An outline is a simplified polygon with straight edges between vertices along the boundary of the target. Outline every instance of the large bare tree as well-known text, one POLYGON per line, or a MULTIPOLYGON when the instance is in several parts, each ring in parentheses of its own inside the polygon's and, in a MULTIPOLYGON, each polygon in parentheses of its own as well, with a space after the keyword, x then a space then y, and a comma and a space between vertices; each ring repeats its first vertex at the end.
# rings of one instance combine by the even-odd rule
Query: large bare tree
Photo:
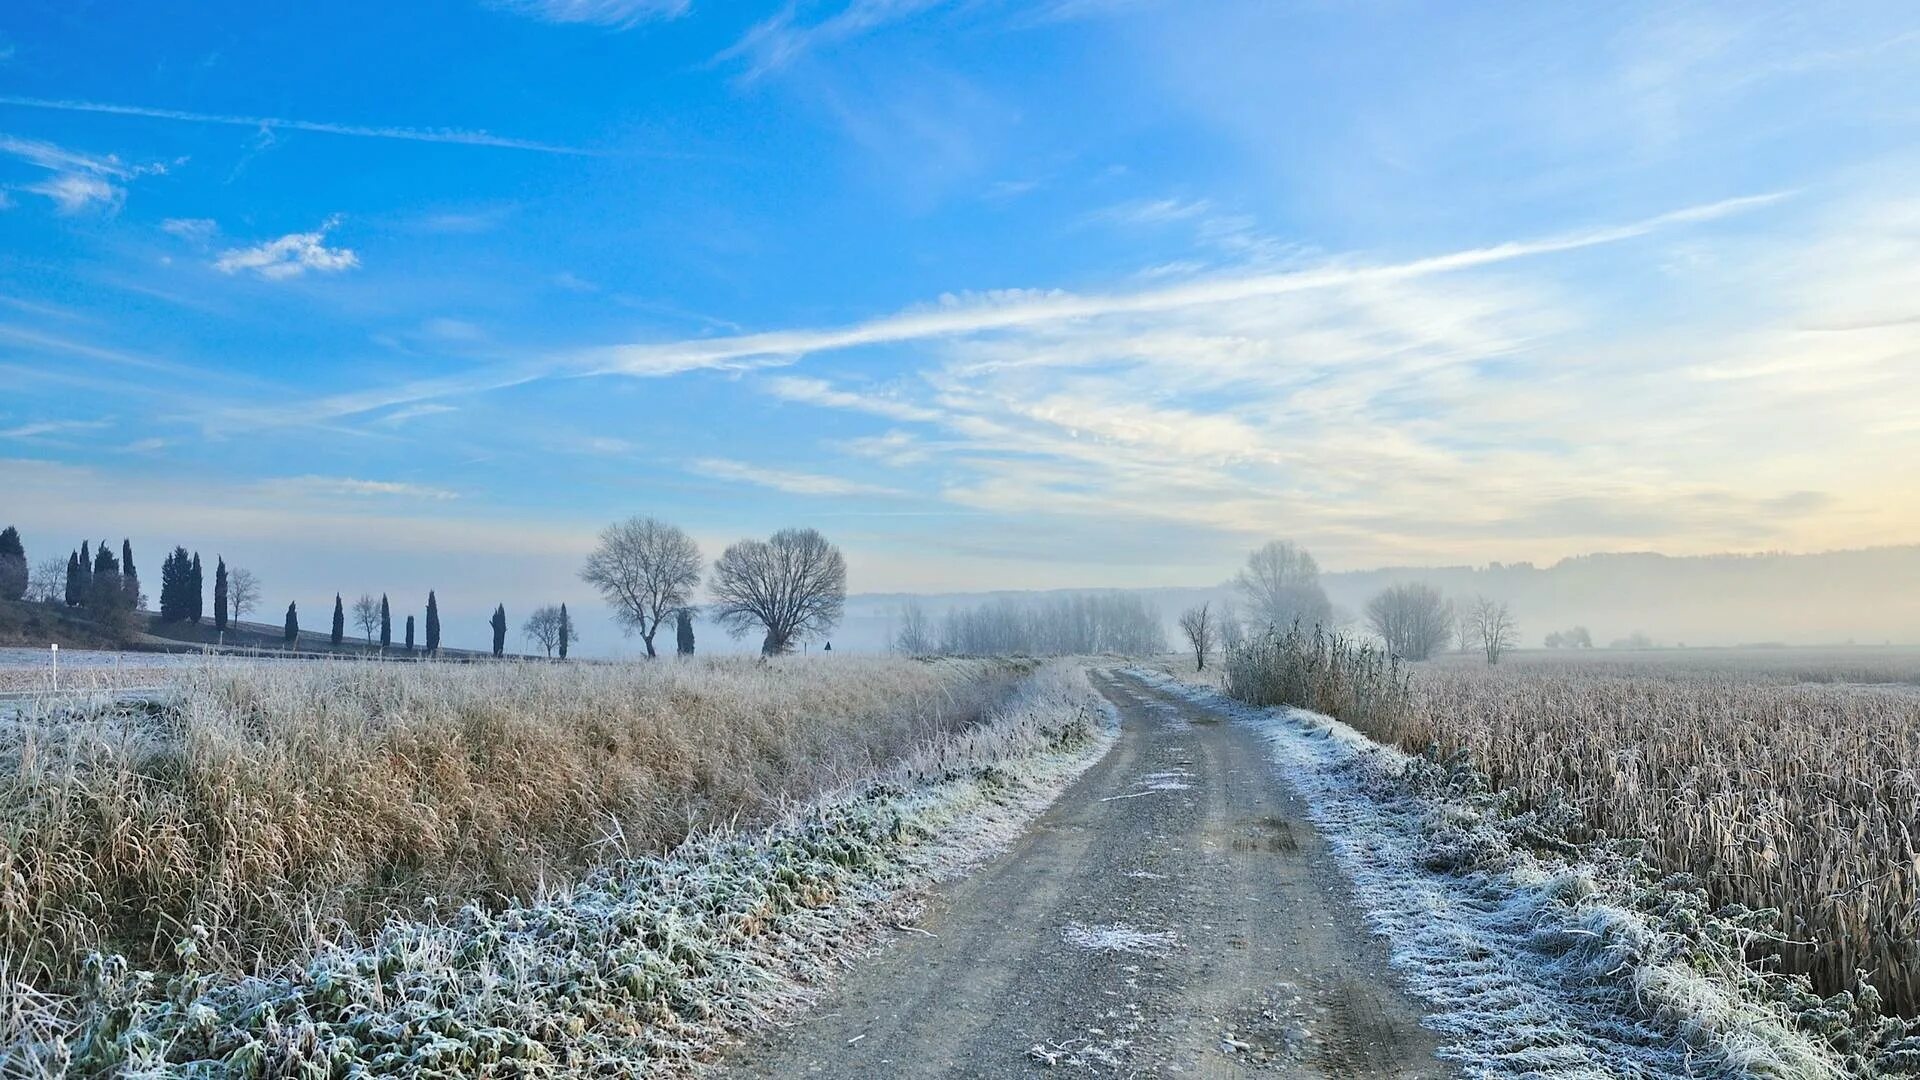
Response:
POLYGON ((1273 541, 1250 554, 1247 564, 1236 577, 1234 584, 1247 603, 1249 616, 1255 624, 1282 631, 1297 621, 1305 625, 1331 625, 1332 607, 1320 583, 1318 565, 1310 554, 1290 541, 1273 541))
POLYGON ((232 620, 237 623, 241 620, 245 613, 255 608, 260 596, 260 586, 254 574, 247 569, 235 567, 229 572, 228 601, 232 620))
POLYGON ((1213 649, 1218 633, 1218 628, 1211 614, 1210 603, 1203 603, 1200 607, 1188 609, 1179 617, 1179 626, 1196 658, 1196 671, 1204 670, 1209 655, 1213 649))
POLYGON ((756 628, 764 628, 763 655, 788 653, 804 638, 825 633, 838 623, 843 610, 847 571, 842 553, 814 529, 780 529, 768 541, 744 540, 729 546, 716 563, 710 588, 714 599, 713 614, 736 638, 756 628))
POLYGON ((1423 583, 1414 582, 1392 586, 1373 597, 1366 606, 1366 615, 1371 628, 1379 634, 1393 654, 1407 660, 1425 660, 1447 643, 1453 632, 1453 613, 1451 605, 1437 589, 1423 583))
POLYGON ((579 577, 596 587, 614 610, 616 618, 628 632, 641 635, 649 658, 657 656, 653 639, 663 621, 689 605, 701 576, 701 554, 693 539, 679 527, 648 517, 636 517, 606 527, 579 577))

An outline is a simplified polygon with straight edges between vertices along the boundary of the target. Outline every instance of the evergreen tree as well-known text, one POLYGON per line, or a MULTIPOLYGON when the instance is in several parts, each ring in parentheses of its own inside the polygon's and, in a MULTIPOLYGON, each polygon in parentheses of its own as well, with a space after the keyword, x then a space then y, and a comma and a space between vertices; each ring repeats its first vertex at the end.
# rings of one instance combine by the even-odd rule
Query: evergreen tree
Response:
POLYGON ((676 631, 678 654, 682 656, 692 656, 695 651, 695 644, 694 633, 691 616, 688 609, 682 608, 677 613, 676 631))
POLYGON ((504 657, 504 648, 508 627, 508 623, 503 604, 497 606, 491 620, 493 635, 493 655, 497 658, 504 657))
POLYGON ((290 602, 285 618, 284 641, 288 647, 294 646, 298 640, 299 628, 296 604, 290 602))
POLYGON ((214 590, 214 624, 216 631, 224 631, 228 624, 228 574, 223 557, 217 556, 216 578, 214 590))
POLYGON ((14 601, 22 598, 26 592, 29 576, 26 554, 17 529, 9 525, 4 531, 0 531, 0 600, 14 601))
POLYGON ((381 599, 380 618, 381 647, 383 651, 390 647, 392 642, 392 629, 390 608, 387 595, 383 594, 381 599))
POLYGON ((77 552, 71 552, 67 566, 64 600, 67 606, 76 606, 79 601, 79 572, 77 552))
POLYGON ((187 617, 191 622, 197 624, 202 620, 204 612, 204 586, 201 561, 197 551, 192 557, 188 578, 187 617))
POLYGON ((140 587, 131 549, 130 539, 123 538, 121 565, 122 584, 126 597, 126 605, 129 610, 138 610, 141 602, 140 587))
POLYGON ((333 612, 331 628, 331 645, 335 648, 340 647, 343 640, 345 625, 344 606, 341 597, 337 592, 335 607, 333 612))
POLYGON ((105 542, 97 547, 87 593, 83 598, 83 604, 97 613, 103 614, 116 610, 122 605, 123 597, 119 562, 105 542))
POLYGON ((161 621, 170 623, 178 621, 183 617, 181 611, 183 562, 185 555, 184 549, 177 547, 163 559, 159 606, 161 621))
POLYGON ((85 603, 91 594, 92 584, 92 559, 88 543, 84 540, 78 556, 78 587, 76 596, 72 603, 77 606, 85 603))
POLYGON ((437 655, 440 646, 441 628, 436 596, 430 589, 426 612, 425 638, 426 650, 430 655, 437 655))
POLYGON ((415 617, 410 614, 406 617, 405 628, 405 649, 410 654, 415 650, 415 617))
POLYGON ((563 660, 567 658, 569 646, 572 636, 570 617, 565 602, 560 607, 560 621, 558 647, 559 657, 563 660))

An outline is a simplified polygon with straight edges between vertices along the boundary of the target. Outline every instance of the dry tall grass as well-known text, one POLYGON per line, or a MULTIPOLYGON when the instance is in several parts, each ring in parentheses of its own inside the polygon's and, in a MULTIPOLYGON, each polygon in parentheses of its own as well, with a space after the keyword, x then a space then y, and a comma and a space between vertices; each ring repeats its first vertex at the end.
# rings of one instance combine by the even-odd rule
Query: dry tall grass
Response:
POLYGON ((76 715, 34 714, 0 725, 0 970, 49 990, 73 984, 88 950, 124 951, 137 966, 170 966, 174 944, 206 928, 195 965, 241 972, 274 965, 344 931, 361 931, 430 900, 500 902, 617 855, 665 850, 702 822, 755 819, 899 758, 936 735, 969 727, 1011 686, 1017 672, 1001 663, 794 657, 768 664, 746 659, 616 666, 527 664, 215 663, 173 673, 178 703, 76 715))
POLYGON ((1617 671, 1588 663, 1501 666, 1430 666, 1416 670, 1409 709, 1348 721, 1368 734, 1411 750, 1468 755, 1496 786, 1534 804, 1555 801, 1573 807, 1592 834, 1644 839, 1657 866, 1698 876, 1716 901, 1779 909, 1792 942, 1780 947, 1776 961, 1786 970, 1807 973, 1823 994, 1854 988, 1862 970, 1893 1012, 1920 1015, 1920 693, 1904 685, 1800 684, 1763 668, 1696 670, 1670 664, 1617 671))

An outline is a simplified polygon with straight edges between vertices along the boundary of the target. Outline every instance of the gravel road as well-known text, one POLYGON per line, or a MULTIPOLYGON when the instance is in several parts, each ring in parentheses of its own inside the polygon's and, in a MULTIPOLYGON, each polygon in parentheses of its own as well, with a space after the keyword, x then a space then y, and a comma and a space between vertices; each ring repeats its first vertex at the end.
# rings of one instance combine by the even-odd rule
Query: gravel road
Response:
POLYGON ((845 975, 807 1016, 737 1047, 722 1068, 723 1076, 870 1078, 1066 1074, 1227 1077, 1420 1077, 1452 1075, 1434 1058, 1438 1037, 1420 1026, 1421 1009, 1392 982, 1383 945, 1368 934, 1332 857, 1276 774, 1256 733, 1121 674, 1105 673, 1094 680, 1121 711, 1124 735, 1109 755, 1077 781, 1010 851, 932 897, 918 923, 845 975))

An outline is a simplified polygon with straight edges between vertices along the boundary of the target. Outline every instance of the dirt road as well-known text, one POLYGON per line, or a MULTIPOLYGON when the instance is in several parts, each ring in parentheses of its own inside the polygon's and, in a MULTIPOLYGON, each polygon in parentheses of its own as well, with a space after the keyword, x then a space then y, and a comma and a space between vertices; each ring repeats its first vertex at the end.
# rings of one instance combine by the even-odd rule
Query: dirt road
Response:
POLYGON ((1414 1077, 1451 1075, 1432 1055, 1439 1040, 1419 1025, 1420 1008, 1392 984, 1382 944, 1368 936, 1330 854, 1275 773, 1257 734, 1124 675, 1104 674, 1094 680, 1121 710, 1124 735, 1108 756, 1078 780, 1010 851, 932 898, 919 923, 847 975, 808 1016, 736 1048, 724 1075, 877 1078, 940 1076, 1001 1077, 1088 1071, 1103 1075, 1414 1077))

